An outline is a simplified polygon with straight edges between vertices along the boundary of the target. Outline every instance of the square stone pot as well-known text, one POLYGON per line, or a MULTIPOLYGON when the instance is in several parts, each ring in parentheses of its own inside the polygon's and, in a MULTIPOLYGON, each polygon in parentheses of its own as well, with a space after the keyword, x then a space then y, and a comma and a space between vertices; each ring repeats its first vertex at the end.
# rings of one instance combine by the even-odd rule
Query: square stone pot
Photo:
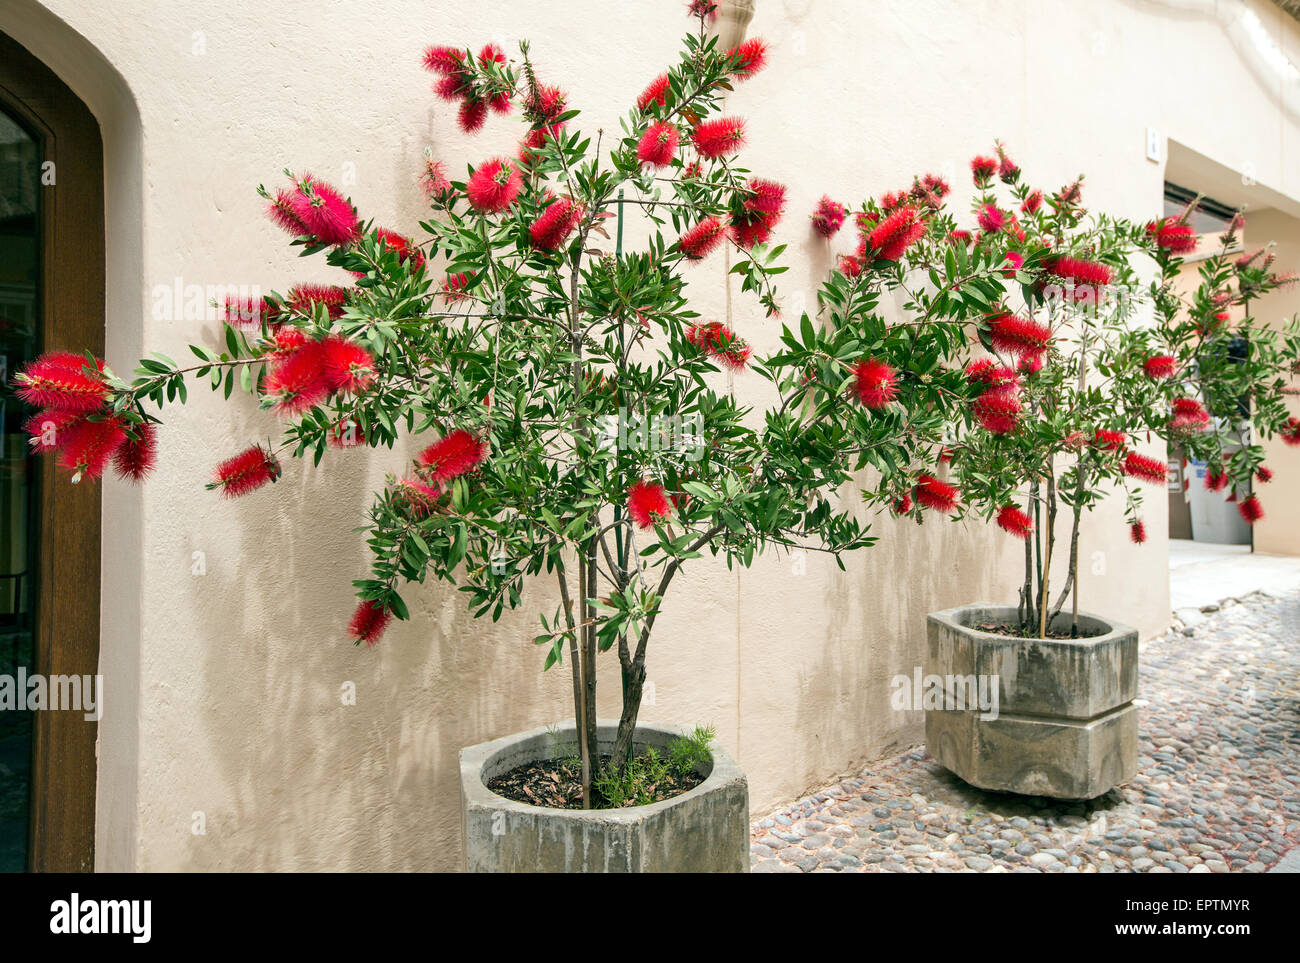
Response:
MULTIPOLYGON (((464 868, 471 872, 749 872, 749 815, 746 777, 728 754, 713 742, 705 781, 690 791, 651 805, 600 810, 564 810, 535 806, 507 799, 488 790, 487 781, 528 762, 575 755, 576 725, 571 721, 518 734, 460 750, 460 768, 464 842, 464 868)), ((668 725, 638 725, 633 750, 637 754, 649 746, 665 751, 673 739, 690 734, 687 729, 668 725)), ((600 752, 611 751, 618 725, 610 720, 597 723, 600 752)))
MULTIPOLYGON (((979 622, 1016 622, 1016 608, 978 603, 929 615, 926 675, 944 677, 945 709, 926 708, 926 744, 929 755, 956 775, 978 788, 1068 799, 1093 799, 1136 775, 1138 759, 1137 726, 1138 635, 1134 628, 1080 613, 1080 632, 1100 632, 1089 637, 1069 640, 1012 638, 971 629, 979 622), (962 677, 998 678, 997 718, 982 718, 979 708, 953 708, 962 677)), ((1052 624, 1068 631, 1072 618, 1063 612, 1052 624)))

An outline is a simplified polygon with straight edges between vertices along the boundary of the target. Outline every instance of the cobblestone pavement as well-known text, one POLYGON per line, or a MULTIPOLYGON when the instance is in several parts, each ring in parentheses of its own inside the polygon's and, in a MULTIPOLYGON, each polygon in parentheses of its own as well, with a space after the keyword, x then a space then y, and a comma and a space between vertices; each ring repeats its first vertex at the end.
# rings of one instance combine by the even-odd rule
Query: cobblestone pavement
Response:
POLYGON ((1142 645, 1139 691, 1140 762, 1135 780, 1096 799, 1081 803, 986 792, 967 785, 930 760, 922 748, 878 764, 752 823, 752 867, 755 872, 845 871, 1022 872, 1264 872, 1300 841, 1300 592, 1278 600, 1260 595, 1206 607, 1199 620, 1182 612, 1167 634, 1142 645))

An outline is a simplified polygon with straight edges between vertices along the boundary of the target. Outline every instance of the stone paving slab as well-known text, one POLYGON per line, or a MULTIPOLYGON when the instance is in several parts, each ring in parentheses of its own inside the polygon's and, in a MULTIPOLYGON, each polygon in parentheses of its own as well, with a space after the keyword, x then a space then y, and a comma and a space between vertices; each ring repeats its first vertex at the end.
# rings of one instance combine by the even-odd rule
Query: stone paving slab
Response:
POLYGON ((1195 626, 1183 626, 1141 646, 1139 694, 1140 764, 1135 780, 1092 801, 1072 802, 983 791, 967 785, 930 760, 923 747, 872 766, 752 823, 751 865, 754 872, 1005 872, 1104 873, 1123 871, 1181 873, 1287 871, 1300 843, 1300 594, 1277 599, 1256 594, 1242 604, 1229 599, 1195 626))

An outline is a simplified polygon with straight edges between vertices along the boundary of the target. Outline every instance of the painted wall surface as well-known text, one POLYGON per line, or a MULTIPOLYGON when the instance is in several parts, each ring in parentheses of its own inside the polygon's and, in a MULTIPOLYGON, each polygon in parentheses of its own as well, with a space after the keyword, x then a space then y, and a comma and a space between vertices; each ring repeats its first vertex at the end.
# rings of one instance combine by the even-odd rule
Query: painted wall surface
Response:
MULTIPOLYGON (((479 626, 445 587, 409 593, 414 621, 396 626, 376 651, 357 651, 343 639, 352 579, 367 569, 364 545, 353 531, 386 471, 400 471, 409 452, 350 452, 314 468, 293 463, 275 488, 232 504, 202 490, 214 462, 274 430, 268 415, 198 392, 168 420, 157 478, 138 492, 106 484, 104 655, 109 713, 102 729, 97 865, 106 870, 453 869, 459 861, 458 748, 562 718, 571 704, 563 674, 541 674, 531 609, 479 626), (356 705, 341 704, 344 685, 356 685, 356 705)), ((155 309, 154 288, 248 283, 281 290, 294 282, 333 280, 322 263, 297 261, 252 191, 288 165, 345 184, 363 213, 412 233, 421 212, 415 181, 425 145, 454 167, 513 150, 519 127, 496 117, 476 140, 461 136, 418 63, 426 43, 530 40, 544 78, 567 86, 584 130, 614 130, 646 82, 674 60, 687 21, 676 2, 584 0, 558 2, 235 0, 216 5, 190 0, 0 0, 0 26, 61 72, 104 121, 109 161, 110 363, 125 370, 144 348, 184 357, 187 341, 215 339, 215 322, 155 309)), ((1300 30, 1269 4, 1038 0, 848 2, 760 0, 750 32, 772 43, 772 67, 732 94, 731 110, 750 119, 749 167, 789 185, 787 315, 808 304, 834 257, 801 217, 823 193, 855 202, 930 170, 946 174, 968 200, 967 159, 1001 136, 1031 178, 1051 189, 1086 171, 1088 204, 1140 219, 1159 213, 1163 170, 1143 157, 1148 125, 1231 166, 1248 157, 1260 182, 1300 197, 1300 174, 1286 160, 1298 137, 1293 92, 1250 59, 1232 11, 1253 10, 1293 61, 1300 58, 1300 30)), ((712 723, 749 775, 755 813, 858 765, 923 741, 920 716, 889 709, 889 679, 921 664, 926 612, 968 602, 1012 598, 1019 544, 981 525, 882 521, 879 544, 840 572, 822 557, 765 559, 742 576, 701 561, 673 588, 650 656, 648 720, 712 723)), ((1152 493, 1146 546, 1130 546, 1117 499, 1088 520, 1083 537, 1083 607, 1158 632, 1168 615, 1164 494, 1152 493)), ((721 259, 693 271, 690 290, 705 316, 724 318, 762 351, 775 346, 779 328, 726 281, 721 259)), ((603 715, 618 708, 613 658, 604 667, 603 715)), ((529 599, 551 606, 551 586, 538 584, 529 599)), ((738 378, 736 391, 758 401, 756 386, 738 378)))
MULTIPOLYGON (((1300 556, 1300 499, 1296 498, 1294 485, 1288 483, 1289 479, 1300 478, 1300 448, 1287 445, 1277 438, 1264 443, 1267 465, 1274 471, 1275 481, 1265 484, 1255 484, 1255 490, 1266 516, 1254 526, 1254 550, 1261 553, 1300 556)), ((1275 210, 1249 217, 1248 251, 1268 241, 1274 241, 1278 263, 1291 270, 1300 265, 1300 220, 1275 210)), ((1254 309, 1256 316, 1273 324, 1279 324, 1300 312, 1300 286, 1291 286, 1274 292, 1262 299, 1254 309)), ((1293 415, 1300 415, 1300 398, 1291 397, 1289 407, 1293 415)))

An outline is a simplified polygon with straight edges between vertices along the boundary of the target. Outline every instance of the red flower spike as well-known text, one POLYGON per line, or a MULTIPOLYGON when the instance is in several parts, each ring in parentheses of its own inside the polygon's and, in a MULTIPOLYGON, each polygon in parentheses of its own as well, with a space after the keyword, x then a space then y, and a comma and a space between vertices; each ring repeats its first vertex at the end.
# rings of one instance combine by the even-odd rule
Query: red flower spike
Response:
POLYGON ((219 487, 226 497, 237 497, 251 492, 277 479, 281 472, 280 465, 274 455, 259 445, 255 445, 219 464, 216 470, 216 482, 209 487, 219 487))
POLYGON ((829 239, 840 230, 847 216, 846 208, 841 204, 824 195, 820 201, 812 217, 813 228, 821 237, 829 239))
POLYGON ((839 269, 846 277, 855 278, 859 276, 862 270, 863 266, 861 259, 850 255, 845 255, 840 258, 839 265, 839 269))
POLYGON ((1135 544, 1144 544, 1147 540, 1147 533, 1145 525, 1142 520, 1137 520, 1130 525, 1130 535, 1131 541, 1135 544))
POLYGON ((113 451, 113 465, 118 475, 131 481, 140 482, 153 472, 156 462, 156 425, 150 422, 141 422, 130 428, 135 437, 129 437, 113 451))
POLYGON ((913 490, 913 495, 917 503, 923 506, 942 513, 950 513, 956 509, 958 501, 959 491, 954 487, 928 474, 920 474, 916 485, 913 490))
POLYGON ((908 514, 911 510, 912 506, 912 501, 911 494, 906 492, 899 498, 894 500, 891 505, 891 510, 894 514, 899 516, 908 514))
POLYGON ((752 355, 752 349, 747 345, 727 326, 718 321, 693 326, 687 330, 685 335, 687 342, 704 351, 715 360, 735 371, 744 370, 752 355))
POLYGON ((854 393, 862 405, 871 410, 878 410, 884 408, 895 399, 898 393, 898 379, 895 371, 889 364, 877 359, 869 358, 861 361, 854 367, 854 393))
POLYGON ((1001 231, 1005 223, 1005 215, 992 203, 980 206, 977 216, 977 222, 984 233, 993 234, 1001 231))
POLYGON ((109 395, 109 388, 98 374, 88 374, 86 368, 103 370, 103 361, 91 365, 83 356, 68 352, 41 355, 23 367, 15 378, 16 393, 26 404, 51 410, 87 413, 100 408, 109 395))
POLYGON ((533 246, 539 249, 551 251, 560 247, 579 225, 584 214, 584 208, 568 197, 562 197, 552 201, 530 226, 530 235, 533 246))
POLYGON ((1124 474, 1138 481, 1154 485, 1166 485, 1168 468, 1165 463, 1155 458, 1137 453, 1132 452, 1127 454, 1121 468, 1124 474))
POLYGON ((466 194, 471 206, 480 213, 500 213, 508 209, 522 190, 523 183, 522 174, 515 163, 505 158, 495 158, 484 163, 477 168, 466 185, 466 194))
POLYGON ((425 69, 444 76, 449 76, 461 73, 465 69, 464 51, 447 45, 429 46, 424 52, 422 60, 425 69))
POLYGON ((649 164, 659 168, 666 167, 674 160, 679 142, 679 133, 675 124, 665 121, 651 126, 642 137, 638 146, 638 160, 643 164, 649 164))
POLYGON ((1127 446, 1127 437, 1124 433, 1106 429, 1098 429, 1095 433, 1092 445, 1096 449, 1122 452, 1127 446))
POLYGON ((282 188, 277 190, 274 198, 268 203, 267 212, 272 221, 292 236, 296 237, 311 234, 310 228, 300 220, 295 212, 292 193, 287 189, 282 188))
POLYGON ((1041 208, 1044 197, 1042 190, 1035 190, 1027 196, 1021 205, 1021 211, 1026 214, 1031 215, 1035 214, 1041 208))
POLYGON ((58 450, 63 444, 66 433, 73 427, 86 419, 86 413, 66 410, 46 410, 33 415, 24 422, 23 429, 30 437, 28 443, 33 453, 46 453, 58 450))
POLYGON ((717 217, 710 216, 685 232, 679 240, 680 251, 690 260, 702 260, 715 250, 728 236, 728 230, 717 217))
POLYGON ((327 438, 328 444, 332 447, 343 449, 363 446, 366 442, 366 437, 359 423, 351 418, 343 418, 332 426, 327 438))
POLYGON ((235 295, 228 295, 224 301, 221 319, 233 327, 242 328, 253 328, 272 323, 278 315, 278 308, 266 298, 235 295))
POLYGON ((1028 318, 1023 318, 1008 314, 1002 314, 989 319, 992 344, 998 352, 1018 356, 1041 356, 1047 349, 1050 343, 1051 332, 1047 326, 1028 318))
POLYGON ((970 165, 975 185, 979 187, 986 187, 998 169, 999 163, 996 159, 978 155, 971 160, 970 165))
POLYGON ((1031 518, 1022 510, 1013 504, 1009 504, 1000 509, 997 518, 998 526, 1013 536, 1022 540, 1028 540, 1033 532, 1033 523, 1031 518))
POLYGON ((700 123, 695 127, 692 137, 695 148, 705 159, 717 159, 733 155, 739 151, 745 142, 744 122, 741 118, 723 117, 700 123))
POLYGON ((303 413, 322 401, 332 392, 332 381, 326 369, 326 350, 321 342, 305 341, 300 347, 280 359, 272 366, 265 379, 264 385, 267 395, 276 398, 274 408, 283 415, 292 416, 303 413))
POLYGON ((1168 217, 1157 221, 1149 222, 1146 227, 1147 234, 1156 243, 1157 247, 1175 255, 1195 252, 1197 245, 1197 235, 1192 225, 1180 222, 1177 217, 1168 217))
POLYGON ((666 107, 667 97, 670 87, 668 74, 664 73, 655 78, 638 97, 637 102, 638 109, 644 113, 652 104, 661 107, 666 107))
POLYGON ((1098 287, 1110 284, 1113 279, 1113 272, 1108 266, 1095 262, 1070 257, 1057 257, 1048 262, 1047 267, 1049 272, 1064 280, 1080 286, 1098 287))
POLYGON ((323 343, 323 364, 325 377, 331 392, 344 392, 358 394, 369 388, 375 381, 374 357, 362 345, 338 335, 331 334, 323 343))
POLYGON ((356 212, 348 200, 333 187, 307 173, 297 180, 294 190, 287 194, 294 217, 321 243, 329 245, 341 245, 350 243, 356 239, 359 229, 359 221, 356 212))
POLYGON ((443 162, 434 160, 427 156, 419 182, 422 191, 428 200, 444 202, 449 199, 454 192, 443 162))
POLYGON ((391 621, 393 615, 374 600, 363 600, 358 605, 349 623, 349 634, 355 643, 365 642, 369 647, 376 644, 391 621))
POLYGON ((640 529, 649 529, 655 524, 655 520, 665 518, 671 514, 671 504, 662 485, 642 480, 636 482, 629 491, 627 508, 629 517, 640 529))
POLYGON ((471 98, 463 100, 457 112, 457 123, 464 134, 476 134, 485 124, 488 112, 488 105, 486 101, 471 98))
POLYGON ((1204 486, 1207 491, 1214 492, 1219 492, 1226 489, 1230 480, 1226 471, 1221 467, 1208 467, 1204 479, 1204 486))
POLYGON ((1251 495, 1238 503, 1238 510, 1243 520, 1249 524, 1253 524, 1264 518, 1264 513, 1261 505, 1255 495, 1251 495))
POLYGON ((427 469, 426 476, 435 483, 444 483, 473 470, 487 458, 488 450, 487 444, 466 429, 456 429, 426 448, 419 456, 418 462, 427 469))
POLYGON ((115 416, 96 421, 86 420, 80 421, 65 430, 58 446, 60 454, 58 461, 59 466, 74 472, 73 482, 79 481, 81 477, 97 478, 101 477, 111 458, 127 438, 122 420, 115 416))
POLYGON ((1166 379, 1173 376, 1177 370, 1176 359, 1170 355, 1154 355, 1146 360, 1143 365, 1146 376, 1154 380, 1166 379))
POLYGON ((1274 477, 1272 470, 1262 464, 1256 469, 1255 476, 1260 483, 1269 483, 1274 477))
POLYGON ((747 80, 766 66, 767 50, 766 42, 759 38, 752 38, 731 49, 727 53, 728 58, 737 58, 737 65, 731 74, 739 81, 747 80))
POLYGON ((289 289, 287 301, 289 308, 311 315, 316 305, 323 305, 327 308, 329 319, 334 320, 342 316, 349 289, 336 285, 302 284, 289 289))
POLYGON ((924 236, 926 229, 925 223, 919 219, 917 212, 909 206, 904 206, 891 214, 872 231, 867 239, 869 247, 881 260, 898 261, 909 247, 924 236))

